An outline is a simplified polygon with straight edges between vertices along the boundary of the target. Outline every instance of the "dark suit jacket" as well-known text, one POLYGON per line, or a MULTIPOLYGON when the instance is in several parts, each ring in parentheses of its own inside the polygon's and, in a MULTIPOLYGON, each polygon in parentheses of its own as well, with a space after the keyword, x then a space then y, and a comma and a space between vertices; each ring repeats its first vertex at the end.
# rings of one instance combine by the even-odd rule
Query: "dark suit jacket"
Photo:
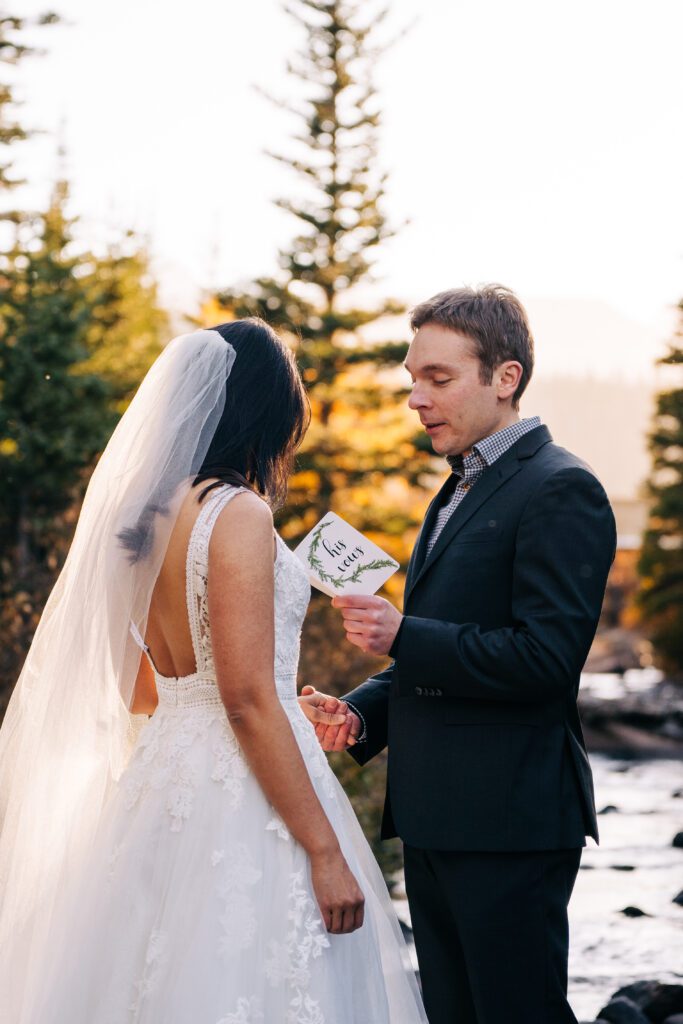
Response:
POLYGON ((428 849, 495 851, 548 850, 583 846, 586 834, 598 839, 592 780, 576 703, 581 671, 595 633, 616 541, 614 517, 602 486, 585 462, 555 444, 543 425, 525 435, 487 469, 454 512, 428 557, 424 556, 444 488, 430 506, 408 568, 405 595, 405 615, 392 666, 346 695, 366 718, 368 738, 351 752, 362 765, 388 745, 388 782, 382 837, 398 835, 409 845, 428 849))

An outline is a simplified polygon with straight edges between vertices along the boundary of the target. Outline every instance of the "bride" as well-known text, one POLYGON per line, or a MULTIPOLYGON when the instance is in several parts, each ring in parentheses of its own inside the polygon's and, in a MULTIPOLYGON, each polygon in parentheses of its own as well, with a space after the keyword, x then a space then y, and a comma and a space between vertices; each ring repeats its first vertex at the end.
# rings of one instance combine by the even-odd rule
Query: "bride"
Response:
MULTIPOLYGON (((415 1024, 426 1019, 386 888, 351 808, 329 767, 295 695, 299 637, 310 594, 305 571, 273 529, 272 511, 283 499, 292 458, 307 426, 307 402, 292 356, 266 323, 251 318, 174 339, 146 376, 93 472, 68 558, 46 606, 0 732, 0 1022, 11 1024, 415 1024)), ((319 713, 319 721, 339 724, 344 717, 319 713)))

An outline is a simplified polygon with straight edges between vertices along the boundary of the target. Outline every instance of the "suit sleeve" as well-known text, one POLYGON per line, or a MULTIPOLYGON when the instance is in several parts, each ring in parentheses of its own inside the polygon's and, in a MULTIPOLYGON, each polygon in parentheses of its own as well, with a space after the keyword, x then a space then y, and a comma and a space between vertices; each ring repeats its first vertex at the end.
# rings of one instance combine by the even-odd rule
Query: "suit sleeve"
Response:
POLYGON ((342 698, 351 702, 362 714, 366 724, 367 736, 365 742, 352 747, 348 751, 359 764, 365 764, 383 750, 387 744, 389 694, 391 689, 394 663, 388 669, 367 680, 351 692, 342 698))
POLYGON ((513 565, 511 626, 484 631, 475 623, 455 624, 443 621, 406 616, 397 653, 398 693, 412 695, 416 679, 429 679, 429 684, 442 690, 443 696, 516 701, 552 700, 575 687, 597 628, 609 569, 615 554, 616 532, 611 506, 599 481, 585 469, 574 467, 561 470, 545 480, 527 503, 518 527, 513 565))

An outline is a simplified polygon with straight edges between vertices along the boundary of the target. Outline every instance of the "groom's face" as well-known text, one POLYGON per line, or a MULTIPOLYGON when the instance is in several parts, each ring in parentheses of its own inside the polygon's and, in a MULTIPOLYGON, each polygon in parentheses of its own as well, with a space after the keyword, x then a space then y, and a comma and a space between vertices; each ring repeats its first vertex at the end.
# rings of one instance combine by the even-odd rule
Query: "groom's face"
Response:
POLYGON ((491 384, 482 383, 479 360, 475 352, 474 342, 467 336, 438 324, 425 324, 416 333, 410 346, 405 365, 413 380, 413 387, 408 406, 417 412, 431 439, 434 452, 444 456, 468 452, 472 445, 499 429, 504 418, 510 411, 509 403, 501 403, 498 392, 496 372, 491 384))

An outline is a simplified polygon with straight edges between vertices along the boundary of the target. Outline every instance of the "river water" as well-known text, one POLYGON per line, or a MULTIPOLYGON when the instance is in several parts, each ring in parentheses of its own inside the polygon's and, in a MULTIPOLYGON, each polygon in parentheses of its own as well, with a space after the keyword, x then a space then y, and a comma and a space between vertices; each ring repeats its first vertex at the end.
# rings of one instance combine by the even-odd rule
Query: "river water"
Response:
MULTIPOLYGON (((642 978, 683 984, 683 908, 671 901, 683 888, 683 850, 672 847, 673 836, 683 830, 683 760, 618 761, 601 755, 592 755, 598 811, 610 805, 617 809, 599 816, 601 839, 599 848, 589 839, 570 906, 571 945, 569 967, 569 999, 579 1021, 592 1021, 617 988, 642 978), (635 906, 650 916, 630 918, 620 912, 627 906, 635 906)), ((399 885, 395 891, 398 914, 408 924, 408 909, 399 885)))
POLYGON ((593 754, 592 758, 598 810, 611 805, 618 810, 599 816, 601 839, 599 848, 589 839, 570 906, 570 1000, 579 1020, 591 1021, 616 989, 635 980, 651 978, 661 981, 683 983, 683 908, 672 901, 683 888, 683 850, 672 847, 673 835, 683 830, 683 761, 677 760, 619 761, 593 754), (619 912, 628 906, 634 906, 651 916, 630 918, 619 912), (627 866, 634 870, 619 870, 627 866))

